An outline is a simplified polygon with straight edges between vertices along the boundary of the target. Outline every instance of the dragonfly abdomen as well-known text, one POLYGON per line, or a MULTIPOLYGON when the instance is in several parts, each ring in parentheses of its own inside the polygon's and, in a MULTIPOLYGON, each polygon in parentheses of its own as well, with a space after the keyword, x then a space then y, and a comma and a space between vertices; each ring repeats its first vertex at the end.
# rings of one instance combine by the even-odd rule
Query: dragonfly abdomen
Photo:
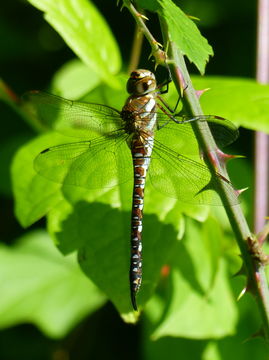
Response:
POLYGON ((141 285, 142 279, 142 237, 143 219, 144 197, 144 191, 147 171, 149 166, 153 143, 153 139, 146 141, 139 138, 137 139, 133 139, 131 148, 132 150, 134 173, 133 206, 132 204, 131 233, 131 254, 130 277, 130 282, 131 298, 134 309, 137 310, 136 295, 141 285))

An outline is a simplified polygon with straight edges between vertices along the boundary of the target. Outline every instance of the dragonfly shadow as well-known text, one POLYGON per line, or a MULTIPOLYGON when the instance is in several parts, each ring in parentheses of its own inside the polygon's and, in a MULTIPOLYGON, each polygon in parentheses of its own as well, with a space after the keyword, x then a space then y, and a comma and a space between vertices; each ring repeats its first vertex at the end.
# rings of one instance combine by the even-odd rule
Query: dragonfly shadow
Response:
MULTIPOLYGON (((203 297, 206 296, 206 293, 203 288, 202 288, 196 275, 195 267, 192 260, 190 255, 184 243, 184 239, 180 241, 177 241, 171 252, 170 267, 175 269, 181 273, 184 279, 194 291, 199 294, 203 297)), ((163 303, 164 305, 162 315, 154 326, 157 327, 165 320, 170 311, 170 305, 175 302, 174 295, 175 290, 174 287, 174 282, 171 276, 167 276, 162 279, 159 286, 160 293, 163 299, 163 303)), ((183 299, 186 294, 182 293, 183 299)), ((174 269, 170 269, 170 275, 173 270, 174 269)), ((180 302, 180 299, 177 300, 180 302)))
MULTIPOLYGON (((131 310, 129 283, 130 249, 130 224, 131 212, 121 211, 103 203, 89 203, 85 201, 80 201, 74 205, 72 213, 61 223, 61 231, 55 234, 59 250, 65 255, 77 251, 80 266, 87 277, 91 279, 108 297, 115 304, 119 311, 125 313, 131 310)), ((171 224, 163 224, 155 214, 145 214, 143 224, 143 280, 141 289, 138 295, 138 303, 145 304, 152 295, 159 281, 162 267, 167 264, 178 267, 184 277, 195 291, 204 294, 195 274, 195 269, 190 256, 183 241, 178 241, 177 232, 171 224)))
MULTIPOLYGON (((100 203, 90 203, 82 201, 74 205, 73 211, 61 224, 61 232, 56 233, 59 250, 65 255, 77 250, 79 263, 84 273, 101 289, 105 292, 121 312, 125 313, 131 310, 129 283, 130 249, 130 223, 131 213, 126 211, 120 211, 108 205, 100 203)), ((159 280, 162 266, 166 264, 170 257, 178 241, 176 232, 174 228, 171 224, 165 224, 160 221, 156 215, 149 215, 145 214, 144 218, 143 251, 143 280, 141 289, 138 295, 138 303, 143 304, 150 298, 159 280)))
MULTIPOLYGON (((176 252, 176 266, 181 273, 182 275, 188 282, 195 292, 197 292, 203 296, 207 295, 205 291, 202 287, 199 281, 195 267, 186 245, 184 243, 184 237, 183 239, 178 245, 176 252)), ((199 241, 199 239, 196 240, 199 241)))

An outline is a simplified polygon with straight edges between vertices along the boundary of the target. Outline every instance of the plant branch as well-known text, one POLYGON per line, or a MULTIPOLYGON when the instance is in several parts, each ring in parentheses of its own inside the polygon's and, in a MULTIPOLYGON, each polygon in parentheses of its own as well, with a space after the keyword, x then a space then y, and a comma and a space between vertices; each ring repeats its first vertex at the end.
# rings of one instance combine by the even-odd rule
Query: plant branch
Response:
POLYGON ((141 53, 144 35, 143 34, 140 30, 137 24, 136 23, 134 35, 133 44, 131 52, 130 62, 128 68, 128 73, 130 73, 134 70, 137 69, 138 66, 141 53))
MULTIPOLYGON (((218 177, 218 187, 217 191, 221 198, 236 238, 238 245, 240 249, 247 277, 247 289, 255 296, 263 322, 264 335, 267 341, 269 341, 269 292, 265 272, 265 263, 258 240, 251 234, 240 205, 234 205, 233 200, 235 196, 233 189, 229 189, 224 183, 221 176, 229 180, 224 161, 225 154, 218 150, 214 139, 208 127, 206 130, 206 123, 193 122, 193 129, 197 137, 198 142, 203 152, 205 160, 213 177, 217 173, 222 175, 218 177)), ((164 19, 160 18, 163 33, 165 41, 169 44, 168 53, 169 59, 168 61, 174 83, 180 96, 182 92, 184 88, 184 95, 182 99, 183 106, 188 115, 195 117, 203 114, 196 91, 193 86, 185 64, 184 58, 180 51, 174 43, 170 41, 168 27, 164 19)), ((142 18, 128 5, 128 7, 138 24, 141 24, 141 29, 150 43, 152 48, 156 49, 156 41, 146 26, 142 18)))
POLYGON ((164 51, 159 48, 162 46, 158 41, 157 42, 147 27, 144 21, 144 20, 148 20, 147 19, 144 15, 137 11, 130 1, 126 0, 123 0, 123 5, 127 8, 134 18, 136 22, 138 28, 148 41, 151 47, 151 56, 154 56, 156 64, 165 65, 166 57, 166 55, 164 51))
MULTIPOLYGON (((230 200, 234 197, 229 193, 230 189, 225 188, 220 178, 218 192, 221 198, 241 252, 242 258, 245 266, 248 281, 247 288, 255 297, 260 310, 263 321, 265 338, 269 341, 269 291, 265 271, 265 262, 262 256, 259 255, 260 249, 259 243, 250 231, 240 205, 234 205, 230 200)), ((188 85, 182 100, 185 110, 192 116, 203 115, 199 100, 193 87, 183 57, 172 42, 168 52, 169 58, 174 60, 170 64, 172 76, 179 93, 179 95, 182 87, 182 77, 188 85)), ((213 176, 217 172, 229 179, 226 168, 222 166, 219 155, 216 151, 216 145, 214 139, 211 134, 209 129, 206 131, 203 123, 203 130, 200 124, 193 122, 193 128, 200 146, 205 156, 205 160, 213 176)))

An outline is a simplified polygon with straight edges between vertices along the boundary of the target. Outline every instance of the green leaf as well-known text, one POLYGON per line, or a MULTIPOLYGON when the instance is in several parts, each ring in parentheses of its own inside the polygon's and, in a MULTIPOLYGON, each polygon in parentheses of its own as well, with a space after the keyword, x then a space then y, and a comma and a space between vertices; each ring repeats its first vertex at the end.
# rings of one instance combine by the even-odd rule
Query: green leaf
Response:
POLYGON ((15 136, 15 135, 11 138, 10 138, 4 142, 1 143, 0 148, 0 156, 1 160, 0 175, 1 182, 0 183, 0 192, 3 194, 10 196, 12 195, 11 183, 10 172, 10 168, 13 156, 18 149, 23 144, 29 139, 29 135, 21 135, 15 136))
POLYGON ((127 97, 126 92, 126 85, 128 78, 126 73, 118 73, 117 79, 119 86, 116 88, 111 86, 111 84, 104 83, 97 87, 83 98, 83 101, 104 104, 110 106, 119 110, 123 107, 127 97))
POLYGON ((228 119, 236 124, 252 130, 265 131, 263 132, 269 133, 269 115, 268 111, 269 101, 269 85, 264 85, 258 84, 255 80, 244 78, 235 78, 208 76, 204 78, 195 76, 192 77, 194 85, 197 90, 208 88, 211 88, 201 98, 201 103, 205 114, 214 114, 228 119))
POLYGON ((90 70, 91 69, 78 59, 73 59, 62 66, 54 75, 51 86, 51 92, 66 98, 73 99, 78 99, 82 97, 96 87, 100 82, 100 78, 97 74, 90 70))
POLYGON ((232 296, 227 280, 227 273, 224 261, 221 261, 213 287, 206 295, 194 289, 180 271, 176 270, 172 271, 173 292, 169 308, 166 313, 166 317, 153 333, 152 337, 156 339, 167 336, 179 337, 183 337, 195 339, 220 338, 225 336, 234 334, 236 330, 237 316, 235 301, 232 296))
POLYGON ((164 278, 159 290, 160 297, 155 296, 146 308, 147 314, 152 324, 156 324, 152 335, 155 340, 161 337, 170 336, 183 337, 197 339, 217 338, 232 334, 235 329, 237 318, 237 312, 235 302, 227 280, 227 264, 221 256, 221 249, 224 239, 220 226, 213 218, 208 218, 202 225, 190 219, 186 219, 186 229, 184 237, 173 250, 173 257, 170 262, 171 272, 171 277, 164 278), (224 315, 223 309, 227 309, 224 315))
MULTIPOLYGON (((208 217, 206 221, 202 225, 198 236, 203 244, 206 254, 208 257, 209 274, 207 283, 206 284, 207 288, 210 289, 210 287, 214 285, 215 277, 218 271, 219 264, 220 258, 222 254, 221 250, 221 243, 220 239, 224 238, 222 231, 223 231, 220 225, 222 223, 217 221, 211 217, 208 217)), ((199 261, 199 246, 193 249, 195 255, 197 255, 197 263, 198 267, 201 266, 201 258, 199 261)), ((204 263, 203 270, 208 267, 204 263)), ((200 273, 202 273, 202 269, 200 267, 200 273)), ((205 277, 203 274, 203 280, 205 277)))
MULTIPOLYGON (((148 320, 147 318, 143 319, 143 335, 144 333, 143 350, 144 358, 148 360, 161 359, 173 359, 176 354, 183 354, 183 358, 187 358, 193 360, 227 360, 231 359, 242 360, 249 360, 253 359, 266 360, 268 353, 268 346, 262 338, 254 337, 250 337, 245 333, 250 331, 249 324, 249 316, 251 312, 251 307, 248 309, 250 313, 246 312, 242 315, 244 321, 234 336, 229 336, 216 340, 197 340, 188 338, 170 337, 162 337, 154 341, 150 337, 150 331, 147 331, 148 320)), ((253 299, 252 301, 252 309, 253 307, 253 299)))
POLYGON ((81 272, 76 263, 74 254, 65 258, 56 250, 47 234, 43 231, 39 230, 30 233, 22 238, 12 247, 0 245, 0 292, 5 295, 0 297, 0 329, 26 322, 35 323, 48 337, 59 338, 64 336, 87 315, 95 311, 104 304, 105 299, 96 288, 81 272))
MULTIPOLYGON (((129 294, 129 281, 128 277, 130 252, 130 211, 119 211, 115 206, 130 210, 132 189, 129 183, 125 185, 111 190, 98 189, 98 193, 70 187, 70 193, 80 192, 81 198, 77 196, 76 201, 73 205, 63 200, 57 203, 50 212, 48 220, 49 230, 62 253, 67 254, 79 250, 80 263, 83 270, 87 275, 114 303, 118 309, 125 317, 131 309, 129 294), (88 200, 93 201, 95 197, 99 202, 89 203, 82 199, 87 194, 88 200)), ((166 263, 176 242, 184 233, 184 219, 182 215, 186 206, 173 199, 168 199, 152 190, 148 186, 147 192, 144 225, 144 266, 143 285, 139 297, 139 301, 142 305, 148 300, 157 284, 162 266, 166 263), (162 223, 158 218, 162 218, 162 223)), ((207 213, 203 207, 199 207, 194 214, 197 218, 203 218, 207 213)), ((68 196, 68 192, 66 188, 63 193, 68 196)))
POLYGON ((48 144, 55 145, 63 141, 64 137, 57 134, 51 135, 52 134, 47 134, 28 143, 19 149, 13 160, 11 171, 12 182, 15 201, 15 213, 21 225, 25 227, 30 225, 42 217, 56 204, 62 199, 60 188, 60 184, 50 182, 36 173, 33 167, 33 162, 36 156, 43 150, 48 147, 48 144))
POLYGON ((201 74, 204 74, 206 64, 209 60, 209 56, 213 56, 213 52, 212 48, 201 34, 196 25, 172 0, 153 0, 149 2, 143 0, 139 2, 141 6, 151 11, 156 11, 159 15, 165 19, 168 29, 170 40, 176 43, 180 51, 184 55, 186 55, 190 62, 194 63, 201 74))
MULTIPOLYGON (((75 250, 79 251, 80 264, 83 270, 96 285, 102 289, 117 308, 128 321, 134 321, 126 316, 131 310, 128 275, 129 271, 130 251, 130 218, 132 183, 127 183, 111 189, 101 189, 89 191, 66 185, 63 189, 64 196, 69 202, 63 200, 50 211, 48 219, 49 230, 57 245, 63 253, 67 254, 75 250)), ((168 261, 173 247, 182 236, 184 232, 184 220, 183 213, 187 210, 191 216, 204 220, 208 212, 207 207, 192 207, 161 195, 153 189, 149 183, 146 190, 143 232, 144 245, 143 250, 144 267, 142 288, 139 294, 139 301, 141 305, 145 304, 152 294, 159 280, 161 268, 168 261), (190 208, 194 210, 193 215, 190 208)))
MULTIPOLYGON (((152 341, 149 332, 148 336, 143 336, 143 348, 144 358, 148 360, 163 359, 175 359, 175 354, 179 354, 179 359, 187 358, 193 360, 201 360, 202 353, 205 346, 206 345, 206 341, 186 339, 182 338, 174 337, 164 337, 157 340, 152 341)), ((144 330, 147 319, 143 319, 143 335, 146 331, 144 330)), ((209 360, 217 360, 213 358, 214 359, 206 359, 209 360)))
POLYGON ((185 14, 183 13, 181 9, 174 4, 172 0, 157 0, 163 9, 158 11, 158 13, 165 18, 171 38, 171 40, 175 42, 182 54, 188 57, 189 61, 194 63, 198 69, 201 74, 204 74, 206 64, 209 60, 209 56, 213 56, 213 51, 211 47, 208 43, 206 39, 202 36, 194 22, 185 14))
POLYGON ((67 44, 75 53, 93 72, 101 77, 105 81, 116 81, 112 75, 118 72, 121 66, 120 56, 118 47, 111 32, 104 19, 92 3, 86 0, 76 0, 75 2, 71 0, 27 0, 33 5, 45 13, 45 18, 50 25, 60 34, 67 44))
POLYGON ((217 343, 212 341, 213 342, 209 342, 204 351, 203 355, 202 360, 222 360, 221 356, 218 349, 217 343))
POLYGON ((215 277, 218 271, 219 263, 221 255, 221 240, 223 237, 219 223, 210 217, 203 223, 198 223, 190 219, 186 219, 186 228, 184 237, 179 246, 178 252, 174 259, 175 266, 179 267, 182 273, 195 290, 204 294, 210 292, 215 281, 215 277))

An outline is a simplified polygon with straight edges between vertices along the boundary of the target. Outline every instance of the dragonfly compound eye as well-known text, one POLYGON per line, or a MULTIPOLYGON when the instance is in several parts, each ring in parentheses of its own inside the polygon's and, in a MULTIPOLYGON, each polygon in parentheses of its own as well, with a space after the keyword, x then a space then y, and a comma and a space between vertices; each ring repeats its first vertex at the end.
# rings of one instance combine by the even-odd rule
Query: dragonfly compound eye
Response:
POLYGON ((127 90, 129 94, 136 95, 144 95, 153 91, 156 89, 156 82, 155 77, 154 77, 146 76, 148 77, 138 78, 134 78, 130 77, 127 83, 127 90))

